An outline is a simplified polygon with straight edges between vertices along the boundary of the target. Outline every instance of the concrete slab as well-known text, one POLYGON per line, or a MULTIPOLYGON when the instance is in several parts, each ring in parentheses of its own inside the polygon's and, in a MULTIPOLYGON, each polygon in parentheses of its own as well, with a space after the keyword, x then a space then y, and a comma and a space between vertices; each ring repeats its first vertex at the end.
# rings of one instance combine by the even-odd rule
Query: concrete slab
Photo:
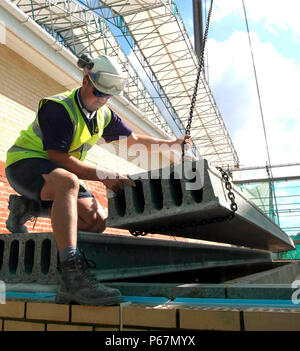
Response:
POLYGON ((116 195, 108 194, 109 215, 107 225, 113 227, 156 234, 162 234, 192 238, 272 251, 278 252, 294 249, 294 244, 288 235, 284 232, 252 202, 245 197, 241 190, 232 184, 232 189, 238 209, 234 218, 229 221, 218 221, 208 224, 204 224, 204 220, 227 216, 231 211, 231 202, 228 196, 228 192, 218 170, 209 166, 208 161, 190 162, 185 161, 184 165, 170 167, 159 170, 155 173, 151 171, 134 175, 136 187, 125 186, 124 194, 116 195), (194 175, 193 180, 184 169, 193 170, 189 173, 194 175))
MULTIPOLYGON (((91 270, 100 281, 115 280, 136 277, 144 277, 176 272, 184 272, 215 267, 229 267, 258 263, 271 262, 270 253, 266 251, 217 245, 208 245, 175 241, 104 234, 78 232, 78 245, 84 252, 87 259, 94 261, 96 268, 91 270)), ((4 247, 1 259, 2 265, 0 269, 0 279, 7 283, 19 283, 34 282, 44 284, 57 284, 59 278, 57 252, 52 233, 33 233, 31 234, 15 234, 1 235, 0 240, 4 247)))
POLYGON ((213 299, 205 298, 201 299, 201 298, 197 299, 185 298, 178 298, 168 303, 169 305, 188 306, 195 306, 218 307, 241 308, 241 309, 254 307, 271 308, 277 308, 279 309, 284 308, 291 309, 300 310, 300 305, 295 304, 290 300, 281 300, 253 299, 213 299))
MULTIPOLYGON (((249 284, 253 283, 260 284, 258 283, 267 284, 276 284, 274 283, 282 284, 286 284, 291 283, 299 277, 300 271, 300 261, 293 261, 295 262, 287 261, 284 262, 287 263, 275 268, 266 270, 258 273, 248 275, 231 280, 224 283, 231 284, 241 284, 245 283, 249 284)), ((276 261, 283 264, 284 260, 280 261, 276 261)))
POLYGON ((227 298, 232 299, 251 299, 256 300, 260 299, 265 300, 292 300, 292 294, 295 292, 296 288, 292 288, 291 284, 237 284, 233 286, 226 286, 226 292, 227 298))
POLYGON ((58 266, 57 255, 57 250, 54 238, 52 233, 35 233, 33 234, 25 233, 16 234, 2 234, 0 237, 0 244, 3 249, 0 253, 0 278, 6 282, 36 282, 49 284, 57 282, 58 277, 57 264, 58 266))
POLYGON ((122 293, 122 295, 129 296, 139 296, 160 297, 164 297, 172 300, 179 297, 202 298, 226 298, 226 290, 224 285, 220 284, 180 284, 150 283, 144 283, 110 282, 105 285, 119 289, 122 293))
POLYGON ((96 275, 99 280, 103 281, 129 278, 134 277, 145 277, 153 275, 177 272, 183 272, 214 267, 219 267, 241 265, 254 263, 271 262, 270 253, 265 251, 217 245, 209 245, 166 240, 162 240, 136 237, 111 235, 105 234, 105 235, 81 232, 78 237, 78 245, 85 252, 87 257, 95 262, 97 267, 96 275))

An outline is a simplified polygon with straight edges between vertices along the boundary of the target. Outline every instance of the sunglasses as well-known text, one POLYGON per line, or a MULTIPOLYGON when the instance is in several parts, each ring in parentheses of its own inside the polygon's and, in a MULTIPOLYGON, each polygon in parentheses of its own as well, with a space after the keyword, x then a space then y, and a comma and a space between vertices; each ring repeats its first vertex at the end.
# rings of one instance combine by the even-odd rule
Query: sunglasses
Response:
POLYGON ((93 88, 93 92, 94 96, 98 97, 102 97, 109 98, 113 95, 106 94, 101 92, 95 88, 93 88))
POLYGON ((96 72, 94 73, 89 70, 87 68, 83 68, 86 74, 89 81, 91 82, 91 79, 100 86, 104 86, 106 90, 112 93, 116 92, 117 93, 123 91, 127 83, 127 81, 124 77, 120 77, 119 75, 107 73, 108 72, 96 72))
MULTIPOLYGON (((102 93, 102 92, 98 90, 93 86, 93 95, 97 97, 102 97, 109 98, 113 95, 102 93)), ((88 75, 87 77, 89 84, 93 85, 93 83, 92 83, 90 78, 89 77, 88 75)))

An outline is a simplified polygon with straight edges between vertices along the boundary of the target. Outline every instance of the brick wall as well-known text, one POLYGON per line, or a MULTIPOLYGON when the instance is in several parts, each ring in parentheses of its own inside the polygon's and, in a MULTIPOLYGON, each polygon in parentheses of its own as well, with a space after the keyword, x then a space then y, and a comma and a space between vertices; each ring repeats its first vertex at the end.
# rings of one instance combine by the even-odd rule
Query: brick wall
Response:
MULTIPOLYGON (((188 332, 190 336, 197 335, 196 331, 204 330, 227 331, 300 331, 300 309, 268 308, 253 307, 249 308, 188 306, 162 304, 158 305, 142 305, 132 304, 120 306, 93 306, 71 305, 61 305, 45 302, 6 301, 8 303, 0 305, 0 331, 160 331, 168 335, 168 332, 188 332)), ((199 339, 195 338, 197 347, 202 341, 203 334, 199 339)), ((165 340, 160 338, 158 346, 165 340)))
POLYGON ((9 194, 14 193, 11 189, 10 191, 4 172, 4 162, 0 162, 0 213, 0 233, 7 233, 7 231, 5 227, 5 222, 8 215, 7 203, 9 194))
MULTIPOLYGON (((192 307, 188 306, 184 307, 168 305, 145 305, 97 306, 67 305, 61 305, 45 302, 37 302, 7 301, 7 303, 0 306, 0 330, 7 331, 124 331, 150 331, 161 330, 168 331, 214 330, 241 331, 241 318, 239 310, 226 308, 210 308, 192 307)), ((299 321, 300 313, 299 312, 294 320, 299 321)))
POLYGON ((66 90, 63 86, 59 84, 32 65, 27 61, 3 45, 0 45, 0 74, 1 78, 0 93, 0 160, 5 161, 6 150, 12 145, 22 129, 26 129, 35 117, 39 101, 44 96, 48 96, 66 90))

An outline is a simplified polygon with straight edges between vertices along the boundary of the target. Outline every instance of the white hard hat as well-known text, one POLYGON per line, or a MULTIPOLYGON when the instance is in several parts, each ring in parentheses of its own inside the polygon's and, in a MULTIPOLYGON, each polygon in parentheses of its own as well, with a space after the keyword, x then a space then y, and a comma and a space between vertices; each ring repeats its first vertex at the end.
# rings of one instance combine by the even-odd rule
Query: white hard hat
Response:
POLYGON ((89 69, 88 66, 83 67, 84 72, 87 74, 95 88, 100 91, 106 94, 113 95, 121 95, 126 85, 126 77, 118 64, 114 59, 110 57, 105 55, 100 56, 91 60, 92 68, 89 69))

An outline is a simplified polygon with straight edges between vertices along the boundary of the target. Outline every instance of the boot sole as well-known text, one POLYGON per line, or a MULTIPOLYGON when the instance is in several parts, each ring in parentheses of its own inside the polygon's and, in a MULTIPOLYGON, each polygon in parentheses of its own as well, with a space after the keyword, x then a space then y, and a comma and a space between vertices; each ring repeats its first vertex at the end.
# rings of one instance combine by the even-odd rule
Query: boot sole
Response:
POLYGON ((118 296, 110 297, 96 299, 90 300, 92 299, 87 299, 83 297, 75 297, 67 293, 59 292, 56 295, 55 303, 62 304, 66 304, 75 303, 83 305, 104 305, 102 306, 109 305, 117 305, 121 303, 123 301, 122 296, 118 296))
POLYGON ((27 227, 25 226, 20 227, 22 228, 18 227, 16 228, 15 226, 11 225, 9 220, 7 221, 6 222, 6 226, 7 230, 11 232, 12 233, 28 233, 27 227))

